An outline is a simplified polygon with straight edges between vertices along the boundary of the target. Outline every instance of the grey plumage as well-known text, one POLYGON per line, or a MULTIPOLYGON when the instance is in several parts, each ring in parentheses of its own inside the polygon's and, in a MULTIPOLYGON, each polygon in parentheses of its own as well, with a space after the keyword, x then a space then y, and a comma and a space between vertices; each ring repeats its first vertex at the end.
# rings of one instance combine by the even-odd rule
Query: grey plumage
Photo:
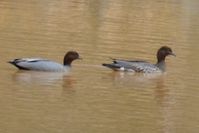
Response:
POLYGON ((9 61, 9 63, 15 66, 19 69, 26 70, 45 71, 66 71, 70 69, 72 61, 78 59, 80 59, 79 54, 77 52, 73 51, 69 51, 69 53, 68 51, 64 58, 63 65, 59 63, 49 60, 40 58, 21 58, 15 59, 11 61, 9 61))
POLYGON ((69 67, 70 66, 65 66, 56 62, 55 62, 48 60, 44 59, 32 58, 23 58, 19 59, 16 59, 12 61, 8 62, 14 65, 18 68, 24 70, 28 70, 43 71, 64 71, 68 69, 69 67))
POLYGON ((114 70, 119 71, 124 71, 139 72, 150 73, 155 72, 159 72, 160 70, 157 66, 144 61, 140 61, 136 60, 137 61, 131 61, 115 59, 112 64, 103 64, 101 65, 106 66, 114 70))
POLYGON ((165 70, 165 57, 169 55, 176 55, 172 52, 171 48, 167 47, 168 46, 164 46, 160 48, 157 53, 157 62, 156 64, 152 64, 148 62, 140 60, 128 60, 112 59, 114 63, 106 64, 107 63, 102 64, 102 65, 112 69, 116 71, 129 71, 138 72, 149 73, 160 72, 164 72, 165 70))

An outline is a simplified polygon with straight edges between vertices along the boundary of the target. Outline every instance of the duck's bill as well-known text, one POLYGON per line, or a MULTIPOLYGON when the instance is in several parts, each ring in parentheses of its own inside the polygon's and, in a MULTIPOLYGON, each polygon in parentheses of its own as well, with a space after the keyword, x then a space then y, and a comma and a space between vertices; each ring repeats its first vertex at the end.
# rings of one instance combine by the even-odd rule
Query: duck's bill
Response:
POLYGON ((80 57, 78 59, 82 60, 84 58, 80 57))
POLYGON ((172 51, 172 53, 169 54, 176 57, 176 53, 175 55, 172 51))

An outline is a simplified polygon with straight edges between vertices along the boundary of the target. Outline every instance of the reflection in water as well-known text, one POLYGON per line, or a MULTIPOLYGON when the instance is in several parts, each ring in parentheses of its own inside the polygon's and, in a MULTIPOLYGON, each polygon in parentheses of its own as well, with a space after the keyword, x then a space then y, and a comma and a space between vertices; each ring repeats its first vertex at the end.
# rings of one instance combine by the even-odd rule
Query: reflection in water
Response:
POLYGON ((62 82, 63 80, 62 88, 63 86, 63 91, 67 91, 65 90, 70 91, 68 90, 74 91, 73 86, 76 82, 76 79, 71 76, 73 75, 66 75, 66 73, 63 77, 62 82))
POLYGON ((126 88, 130 87, 134 89, 153 89, 154 93, 154 98, 158 105, 163 106, 170 99, 167 99, 169 95, 169 90, 166 86, 165 80, 167 77, 167 73, 153 73, 147 74, 137 73, 121 72, 113 72, 108 75, 111 76, 113 81, 114 81, 115 86, 129 86, 126 88))
POLYGON ((152 90, 154 94, 154 100, 157 104, 157 110, 159 114, 159 118, 160 117, 163 119, 160 121, 159 122, 161 126, 159 129, 161 132, 166 133, 173 133, 174 128, 175 126, 175 122, 174 124, 173 120, 175 117, 173 113, 172 112, 172 106, 171 101, 173 102, 172 98, 169 93, 169 89, 165 86, 165 79, 167 75, 166 73, 145 74, 140 73, 140 74, 120 72, 114 72, 114 71, 110 74, 109 74, 114 82, 115 86, 127 86, 136 89, 146 89, 141 91, 146 91, 150 89, 152 89, 152 90))
POLYGON ((164 85, 164 78, 165 74, 159 73, 152 73, 148 74, 128 72, 115 72, 113 71, 110 75, 115 83, 116 84, 121 84, 126 86, 127 85, 131 86, 133 85, 135 89, 141 89, 146 88, 143 86, 156 86, 156 88, 161 89, 164 85))
POLYGON ((166 102, 165 100, 169 100, 165 98, 168 96, 169 91, 167 87, 165 87, 165 79, 167 75, 167 73, 148 73, 150 74, 139 73, 121 72, 114 72, 113 70, 113 72, 109 74, 112 78, 116 86, 127 86, 136 89, 153 89, 154 91, 154 97, 157 103, 161 105, 160 106, 166 102))
MULTIPOLYGON (((43 85, 48 85, 53 86, 58 82, 63 81, 67 81, 66 83, 64 82, 64 86, 66 86, 65 84, 68 83, 70 87, 72 82, 71 82, 68 77, 70 77, 70 74, 68 72, 62 73, 64 72, 46 72, 30 71, 17 71, 17 72, 13 74, 13 80, 16 81, 21 84, 43 85)), ((68 87, 68 84, 67 85, 68 87)))

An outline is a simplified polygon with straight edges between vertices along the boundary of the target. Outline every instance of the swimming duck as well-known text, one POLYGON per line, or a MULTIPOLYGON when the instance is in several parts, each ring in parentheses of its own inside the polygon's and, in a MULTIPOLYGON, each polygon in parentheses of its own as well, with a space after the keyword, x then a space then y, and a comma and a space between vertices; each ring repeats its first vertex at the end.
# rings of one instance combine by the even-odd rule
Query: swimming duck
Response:
POLYGON ((63 61, 63 65, 59 63, 46 59, 38 58, 21 58, 15 59, 11 61, 7 62, 15 66, 19 69, 23 70, 27 70, 42 71, 64 71, 68 70, 71 66, 72 61, 76 60, 77 59, 81 59, 76 51, 68 51, 65 55, 63 61))
POLYGON ((157 52, 157 62, 156 64, 152 64, 146 61, 136 60, 127 60, 113 59, 113 63, 109 64, 104 63, 102 65, 112 69, 116 71, 125 71, 140 72, 147 73, 160 72, 164 72, 165 70, 165 58, 169 55, 176 56, 172 51, 172 49, 170 47, 166 46, 162 46, 157 52))

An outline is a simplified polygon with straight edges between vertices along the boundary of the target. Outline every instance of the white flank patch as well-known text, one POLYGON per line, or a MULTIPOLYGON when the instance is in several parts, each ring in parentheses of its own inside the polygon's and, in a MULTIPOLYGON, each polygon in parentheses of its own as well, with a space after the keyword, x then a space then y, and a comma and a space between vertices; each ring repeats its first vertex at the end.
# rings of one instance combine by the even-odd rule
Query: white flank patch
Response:
POLYGON ((120 70, 123 71, 126 69, 123 67, 121 67, 120 70))

